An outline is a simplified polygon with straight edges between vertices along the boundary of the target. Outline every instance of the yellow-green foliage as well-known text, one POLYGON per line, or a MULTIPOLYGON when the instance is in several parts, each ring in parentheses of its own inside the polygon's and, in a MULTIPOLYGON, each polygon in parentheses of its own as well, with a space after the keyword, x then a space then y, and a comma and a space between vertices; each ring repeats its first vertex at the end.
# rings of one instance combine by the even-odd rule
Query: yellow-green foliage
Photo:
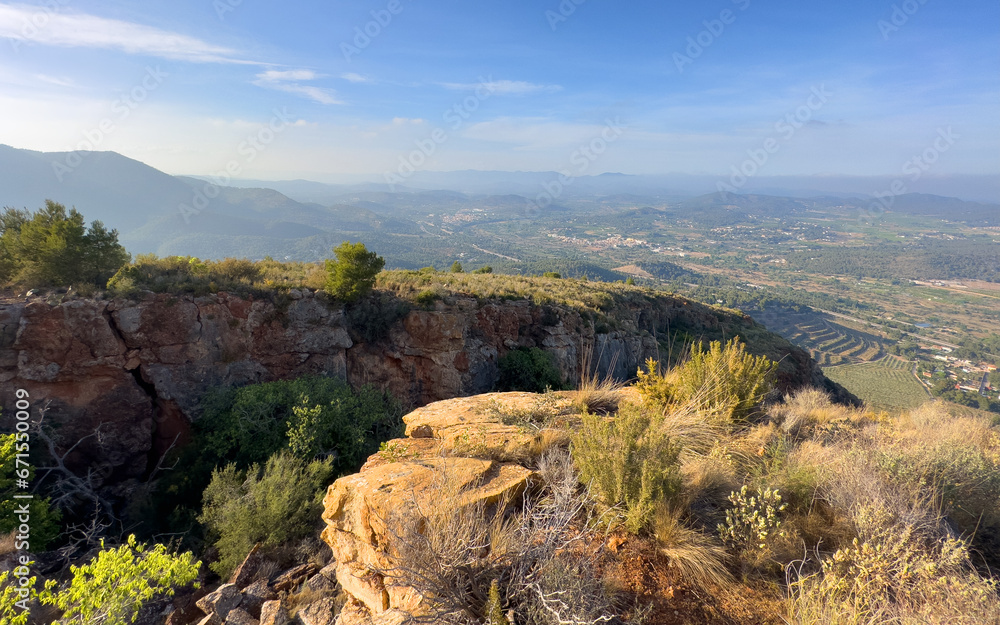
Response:
POLYGON ((773 387, 773 378, 777 365, 766 357, 749 354, 742 342, 734 338, 724 345, 718 341, 711 342, 706 350, 701 344, 693 344, 687 361, 665 373, 659 373, 656 363, 651 360, 647 362, 647 370, 638 372, 637 388, 648 402, 666 408, 672 405, 692 402, 707 416, 726 422, 740 422, 750 416, 773 387))
POLYGON ((204 260, 187 256, 175 256, 160 258, 153 254, 137 256, 134 262, 124 265, 107 283, 108 290, 117 295, 127 295, 138 290, 146 290, 157 292, 206 294, 210 292, 227 291, 242 293, 279 290, 298 287, 321 288, 326 274, 318 263, 281 263, 269 258, 258 262, 242 259, 227 258, 220 261, 204 260))
POLYGON ((767 488, 750 493, 745 484, 739 491, 732 492, 728 498, 731 506, 726 512, 726 521, 717 528, 723 540, 740 551, 749 553, 754 551, 767 549, 769 540, 784 533, 780 530, 781 522, 781 514, 787 507, 778 491, 767 488))
POLYGON ((104 549, 86 565, 70 567, 74 577, 67 588, 53 593, 54 582, 50 582, 40 596, 43 603, 53 605, 63 611, 62 617, 53 625, 81 624, 124 625, 136 621, 144 604, 157 596, 173 596, 175 589, 191 584, 197 578, 200 564, 190 552, 171 555, 161 543, 151 548, 138 542, 134 536, 129 536, 127 543, 116 549, 104 549))
POLYGON ((583 414, 581 427, 572 442, 572 455, 583 483, 589 486, 594 496, 606 506, 623 506, 624 526, 631 532, 638 532, 647 526, 657 506, 677 493, 680 484, 679 465, 680 446, 663 426, 664 417, 632 404, 623 404, 614 418, 591 414, 583 414))
POLYGON ((885 522, 874 524, 874 531, 858 538, 823 561, 821 571, 793 582, 790 609, 793 623, 804 625, 820 624, 947 623, 980 624, 1000 622, 1000 603, 995 580, 981 578, 971 565, 967 544, 960 539, 930 535, 913 524, 885 522))
POLYGON ((37 577, 26 577, 26 586, 17 585, 13 583, 16 578, 11 576, 12 571, 2 571, 0 575, 0 611, 0 622, 4 625, 27 625, 30 614, 30 607, 33 601, 38 598, 39 594, 36 587, 37 577))
POLYGON ((493 579, 490 586, 489 591, 486 613, 487 614, 486 625, 511 625, 510 622, 503 613, 498 580, 493 579))

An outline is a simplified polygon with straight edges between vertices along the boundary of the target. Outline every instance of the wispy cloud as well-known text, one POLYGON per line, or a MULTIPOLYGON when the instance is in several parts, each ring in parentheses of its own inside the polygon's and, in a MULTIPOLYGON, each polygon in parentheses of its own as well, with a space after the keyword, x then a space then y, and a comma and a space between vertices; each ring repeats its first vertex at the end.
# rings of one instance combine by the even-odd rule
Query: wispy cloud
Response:
POLYGON ((357 73, 349 72, 341 75, 341 78, 350 82, 356 83, 360 83, 371 82, 370 78, 357 73))
POLYGON ((161 58, 203 63, 255 63, 239 59, 237 51, 200 40, 196 38, 140 24, 79 13, 68 13, 49 11, 44 7, 16 4, 0 4, 0 37, 39 44, 64 47, 77 47, 121 50, 131 54, 143 54, 161 58), (42 26, 27 28, 36 21, 40 13, 44 13, 45 21, 42 26))
POLYGON ((498 80, 491 80, 478 83, 441 83, 442 86, 448 89, 462 91, 473 91, 477 89, 484 88, 497 95, 525 95, 533 93, 554 93, 562 90, 561 86, 553 85, 536 84, 524 81, 498 80))
POLYGON ((282 91, 299 95, 319 103, 329 105, 343 103, 336 96, 334 91, 310 85, 300 84, 300 81, 309 81, 323 77, 310 70, 268 70, 258 74, 252 84, 260 87, 282 91))

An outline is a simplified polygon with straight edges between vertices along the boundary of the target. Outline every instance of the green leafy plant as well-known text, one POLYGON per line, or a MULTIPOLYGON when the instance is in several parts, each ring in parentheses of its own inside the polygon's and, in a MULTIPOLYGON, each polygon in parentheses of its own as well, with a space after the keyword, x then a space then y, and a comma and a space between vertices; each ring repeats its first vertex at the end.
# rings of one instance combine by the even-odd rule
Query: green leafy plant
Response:
POLYGON ((378 456, 387 462, 397 462, 414 457, 418 454, 411 452, 406 444, 394 440, 392 441, 386 441, 381 444, 378 452, 378 456))
POLYGON ((583 415, 581 427, 572 440, 572 456, 583 483, 589 486, 596 499, 606 506, 623 506, 625 528, 635 534, 647 527, 659 505, 676 495, 680 487, 679 458, 681 447, 649 412, 633 404, 623 404, 614 418, 588 413, 583 415))
POLYGON ((178 554, 168 553, 164 545, 158 544, 151 548, 138 542, 134 535, 128 538, 127 543, 115 549, 103 549, 88 564, 71 567, 73 577, 68 587, 54 593, 55 582, 50 581, 40 596, 43 603, 56 606, 64 613, 53 625, 81 624, 123 625, 137 621, 141 609, 148 601, 161 596, 173 596, 176 589, 192 583, 197 578, 201 563, 189 552, 178 554))
POLYGON ((557 367, 551 354, 537 347, 520 347, 510 351, 499 359, 498 363, 500 376, 497 387, 502 391, 514 391, 542 392, 548 389, 560 389, 563 385, 562 375, 557 367))
POLYGON ((725 523, 719 525, 717 529, 723 541, 732 546, 742 553, 750 553, 766 549, 769 542, 773 537, 784 534, 780 528, 782 523, 780 516, 787 506, 777 490, 757 488, 755 493, 750 493, 745 484, 740 490, 732 492, 728 498, 732 508, 726 511, 725 523))
POLYGON ((219 552, 219 560, 209 566, 224 578, 239 564, 254 545, 260 543, 264 549, 273 550, 291 541, 305 537, 311 533, 321 510, 319 501, 332 473, 332 460, 307 462, 286 452, 280 452, 269 458, 265 466, 254 464, 246 471, 239 471, 233 463, 213 472, 212 480, 204 493, 204 508, 198 520, 205 525, 219 552))
POLYGON ((359 242, 353 244, 345 241, 334 249, 336 260, 327 260, 326 265, 328 276, 326 287, 327 292, 343 302, 354 302, 371 291, 374 287, 378 273, 384 268, 385 260, 374 252, 369 252, 363 244, 359 242))

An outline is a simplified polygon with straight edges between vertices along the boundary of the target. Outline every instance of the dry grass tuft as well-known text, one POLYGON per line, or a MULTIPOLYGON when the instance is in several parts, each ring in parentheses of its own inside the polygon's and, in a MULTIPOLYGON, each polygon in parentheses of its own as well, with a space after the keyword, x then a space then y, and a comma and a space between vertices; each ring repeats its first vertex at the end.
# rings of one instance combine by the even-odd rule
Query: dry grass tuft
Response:
POLYGON ((679 509, 661 505, 654 520, 654 533, 661 553, 667 557, 672 567, 676 568, 684 579, 706 589, 713 586, 724 589, 733 583, 733 578, 724 564, 728 556, 724 547, 708 535, 684 524, 679 509))

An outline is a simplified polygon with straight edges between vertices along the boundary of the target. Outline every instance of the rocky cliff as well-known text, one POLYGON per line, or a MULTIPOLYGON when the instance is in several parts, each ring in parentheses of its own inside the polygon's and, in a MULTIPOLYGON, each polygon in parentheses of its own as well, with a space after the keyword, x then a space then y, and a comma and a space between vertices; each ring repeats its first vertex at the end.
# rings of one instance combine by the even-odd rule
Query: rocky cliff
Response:
POLYGON ((36 416, 47 405, 46 422, 58 428, 60 440, 68 444, 100 430, 82 442, 68 459, 78 467, 86 466, 108 483, 142 476, 175 439, 183 440, 200 411, 199 399, 211 388, 290 378, 310 373, 345 377, 353 386, 369 383, 388 388, 412 406, 491 390, 498 377, 498 358, 517 346, 537 346, 551 353, 567 380, 578 380, 590 353, 597 375, 628 379, 647 357, 657 357, 666 337, 727 338, 739 333, 754 351, 781 361, 779 386, 784 390, 805 385, 825 386, 845 400, 851 397, 825 379, 808 354, 756 325, 749 317, 664 294, 646 294, 618 303, 608 316, 613 323, 595 324, 593 315, 566 305, 540 305, 525 299, 491 299, 453 293, 425 307, 413 306, 376 340, 357 340, 341 304, 328 301, 323 294, 302 289, 281 298, 257 298, 218 293, 199 297, 149 293, 134 299, 77 299, 32 297, 0 304, 0 375, 3 406, 12 406, 15 389, 28 390, 36 416))

